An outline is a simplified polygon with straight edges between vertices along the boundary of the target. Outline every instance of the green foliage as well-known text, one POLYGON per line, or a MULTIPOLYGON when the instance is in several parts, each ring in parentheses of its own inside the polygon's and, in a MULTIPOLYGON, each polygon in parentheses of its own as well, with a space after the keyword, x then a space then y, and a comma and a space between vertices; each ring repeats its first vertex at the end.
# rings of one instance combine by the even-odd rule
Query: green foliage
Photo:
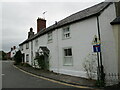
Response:
POLYGON ((22 66, 25 64, 21 62, 19 65, 22 66))
POLYGON ((18 51, 17 51, 14 57, 15 63, 16 64, 20 64, 22 61, 22 54, 20 50, 18 51))
POLYGON ((0 59, 2 60, 6 60, 7 59, 6 56, 7 55, 4 51, 0 51, 0 59))
POLYGON ((23 63, 22 66, 27 67, 32 67, 27 63, 23 63))
POLYGON ((96 55, 94 54, 90 54, 85 58, 85 62, 83 64, 84 70, 85 70, 87 75, 89 79, 93 79, 95 76, 97 71, 96 68, 97 68, 96 63, 96 55))
POLYGON ((44 55, 39 55, 38 51, 36 54, 35 60, 37 60, 38 64, 38 66, 42 69, 47 69, 46 64, 45 66, 45 62, 44 55))
POLYGON ((102 80, 97 80, 96 82, 96 86, 99 87, 104 87, 105 86, 105 82, 102 80))

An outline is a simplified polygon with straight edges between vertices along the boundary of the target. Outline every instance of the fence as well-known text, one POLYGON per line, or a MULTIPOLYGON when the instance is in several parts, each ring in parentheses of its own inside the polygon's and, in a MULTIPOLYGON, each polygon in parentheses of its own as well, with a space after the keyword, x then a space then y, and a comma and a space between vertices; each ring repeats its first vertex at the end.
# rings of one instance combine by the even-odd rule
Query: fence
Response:
POLYGON ((106 80, 105 83, 106 81, 106 86, 115 85, 113 84, 118 84, 120 81, 120 74, 118 73, 110 73, 106 74, 105 78, 106 76, 106 80))

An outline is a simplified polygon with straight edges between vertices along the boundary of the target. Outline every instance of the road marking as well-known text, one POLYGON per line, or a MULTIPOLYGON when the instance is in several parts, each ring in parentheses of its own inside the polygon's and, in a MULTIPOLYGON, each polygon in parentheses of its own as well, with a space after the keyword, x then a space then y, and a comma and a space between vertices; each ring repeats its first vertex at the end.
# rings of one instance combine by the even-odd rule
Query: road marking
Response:
POLYGON ((12 66, 15 67, 17 69, 18 69, 23 72, 32 76, 42 79, 56 83, 58 83, 63 85, 70 86, 78 88, 82 88, 92 90, 100 90, 102 89, 98 89, 90 87, 84 86, 74 85, 62 82, 51 79, 40 76, 30 73, 21 69, 14 65, 12 66))

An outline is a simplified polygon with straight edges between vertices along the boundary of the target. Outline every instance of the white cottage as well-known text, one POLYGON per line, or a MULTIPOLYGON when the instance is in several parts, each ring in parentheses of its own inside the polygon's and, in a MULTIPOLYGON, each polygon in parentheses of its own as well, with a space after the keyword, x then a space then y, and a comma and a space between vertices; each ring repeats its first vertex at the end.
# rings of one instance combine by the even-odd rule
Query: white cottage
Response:
MULTIPOLYGON (((85 63, 85 59, 90 53, 94 53, 93 51, 93 47, 92 42, 94 38, 95 34, 101 41, 101 53, 99 53, 100 57, 99 59, 103 61, 99 63, 102 63, 104 67, 105 73, 111 73, 109 72, 116 73, 120 73, 120 69, 118 65, 118 63, 120 59, 120 49, 118 53, 118 45, 120 48, 120 43, 116 43, 117 38, 114 34, 113 25, 109 24, 117 17, 116 12, 116 8, 118 8, 119 4, 117 3, 107 2, 103 2, 101 3, 96 5, 76 13, 71 15, 49 27, 46 28, 46 20, 39 18, 37 20, 37 32, 35 35, 31 27, 28 37, 28 39, 23 42, 19 45, 21 49, 21 50, 24 54, 24 62, 26 62, 33 66, 34 66, 34 61, 35 55, 38 50, 49 51, 49 59, 48 57, 49 63, 49 70, 53 71, 53 72, 65 74, 74 76, 83 77, 87 78, 83 65, 84 61, 85 63)), ((118 32, 120 33, 119 29, 118 32)))
POLYGON ((13 45, 13 49, 12 47, 10 53, 10 58, 13 59, 15 55, 18 50, 15 45, 14 47, 13 45))

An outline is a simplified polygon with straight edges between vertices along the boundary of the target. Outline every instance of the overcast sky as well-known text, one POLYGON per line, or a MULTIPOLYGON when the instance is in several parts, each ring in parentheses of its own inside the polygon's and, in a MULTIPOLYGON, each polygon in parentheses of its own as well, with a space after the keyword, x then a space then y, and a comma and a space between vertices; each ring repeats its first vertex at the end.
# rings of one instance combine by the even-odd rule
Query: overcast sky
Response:
MULTIPOLYGON (((15 2, 15 0, 12 1, 14 2, 4 2, 0 3, 0 10, 2 10, 2 14, 0 14, 0 23, 2 23, 2 48, 0 48, 7 52, 10 51, 10 48, 15 45, 16 46, 17 46, 26 39, 27 39, 27 35, 30 27, 33 27, 34 32, 36 33, 37 29, 36 31, 37 26, 36 28, 37 21, 36 21, 38 17, 42 17, 41 18, 45 17, 46 21, 47 19, 46 25, 47 23, 47 27, 55 23, 55 21, 59 21, 59 20, 63 19, 68 16, 82 10, 86 8, 94 5, 103 1, 105 0, 96 0, 96 3, 95 0, 87 0, 86 2, 82 2, 82 0, 81 1, 81 2, 47 2, 15 2), (45 15, 44 17, 43 14, 41 14, 45 11, 47 11, 45 15)), ((0 34, 0 40, 1 38, 1 32, 0 34)), ((0 27, 1 29, 1 25, 0 27)))

